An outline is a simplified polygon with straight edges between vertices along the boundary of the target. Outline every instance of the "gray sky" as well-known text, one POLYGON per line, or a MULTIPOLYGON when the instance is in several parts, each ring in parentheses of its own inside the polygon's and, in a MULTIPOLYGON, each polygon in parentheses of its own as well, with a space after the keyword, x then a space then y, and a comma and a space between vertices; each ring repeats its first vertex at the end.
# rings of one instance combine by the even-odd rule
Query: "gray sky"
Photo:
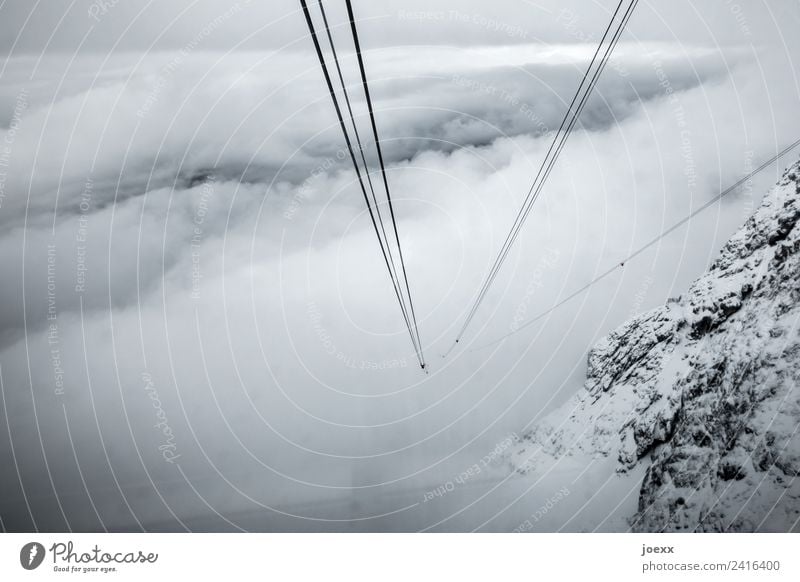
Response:
MULTIPOLYGON (((209 49, 228 50, 240 46, 250 49, 274 49, 289 45, 302 49, 296 41, 306 33, 298 2, 286 0, 223 2, 216 0, 177 0, 167 3, 142 0, 113 1, 75 0, 55 5, 43 1, 5 0, 2 9, 4 18, 0 27, 0 48, 7 53, 21 51, 38 55, 44 50, 71 52, 145 51, 181 48, 205 26, 230 10, 234 11, 208 42, 209 49)), ((380 2, 362 2, 353 7, 359 19, 365 44, 371 47, 406 45, 438 45, 515 44, 539 40, 549 42, 570 40, 570 31, 552 24, 554 19, 565 10, 578 15, 589 33, 608 17, 616 3, 607 1, 501 0, 490 5, 480 0, 466 0, 431 3, 423 0, 385 0, 380 2)), ((791 0, 696 3, 688 0, 643 3, 632 21, 631 34, 641 40, 677 41, 716 45, 742 42, 745 29, 760 43, 771 42, 776 26, 797 24, 796 5, 791 0)), ((343 3, 328 6, 332 23, 341 24, 345 18, 343 3)))
MULTIPOLYGON (((606 21, 611 3, 577 2, 359 2, 355 4, 411 282, 432 372, 419 373, 354 178, 304 25, 295 3, 143 2, 50 4, 6 1, 0 9, 0 48, 5 54, 0 81, 0 144, 7 143, 0 202, 0 370, 11 439, 0 437, 0 463, 20 470, 2 472, 0 508, 6 527, 138 528, 208 515, 215 527, 233 527, 221 517, 266 506, 313 519, 271 516, 260 528, 336 528, 318 518, 353 519, 398 510, 397 520, 355 522, 354 528, 416 528, 429 525, 430 515, 402 511, 407 496, 447 479, 580 389, 587 349, 609 330, 685 288, 702 270, 788 162, 766 172, 749 189, 708 213, 572 304, 494 350, 469 352, 571 292, 800 134, 796 2, 642 3, 521 236, 462 349, 442 359, 505 235, 606 21)), ((357 79, 345 29, 336 27, 349 82, 357 79)), ((339 3, 330 2, 332 21, 342 23, 339 3)), ((362 128, 364 102, 354 97, 362 128)), ((447 512, 467 502, 456 497, 447 512)))

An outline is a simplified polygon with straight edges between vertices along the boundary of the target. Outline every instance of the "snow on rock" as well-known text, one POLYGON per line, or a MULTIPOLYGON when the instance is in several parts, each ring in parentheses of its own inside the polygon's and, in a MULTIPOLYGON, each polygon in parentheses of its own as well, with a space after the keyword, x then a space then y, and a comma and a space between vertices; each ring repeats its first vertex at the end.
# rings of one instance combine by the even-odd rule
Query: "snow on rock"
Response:
POLYGON ((614 458, 619 475, 646 466, 638 497, 638 507, 627 523, 635 531, 787 531, 800 529, 800 386, 800 184, 800 164, 794 164, 739 231, 728 241, 711 267, 683 296, 629 321, 600 341, 589 353, 587 380, 582 391, 526 434, 509 458, 517 473, 541 472, 558 459, 573 457, 614 458))

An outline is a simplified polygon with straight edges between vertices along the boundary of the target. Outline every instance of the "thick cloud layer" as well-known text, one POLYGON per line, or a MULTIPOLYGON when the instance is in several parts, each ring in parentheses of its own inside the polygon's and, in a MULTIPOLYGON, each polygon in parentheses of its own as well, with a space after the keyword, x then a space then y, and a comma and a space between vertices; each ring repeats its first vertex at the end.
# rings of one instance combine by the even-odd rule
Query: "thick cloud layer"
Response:
MULTIPOLYGON (((579 287, 779 149, 798 134, 796 63, 781 21, 727 6, 717 25, 695 11, 677 21, 671 10, 638 14, 582 117, 537 206, 463 345, 443 359, 511 223, 592 50, 596 7, 576 4, 515 35, 500 26, 413 14, 365 22, 366 55, 408 269, 431 374, 418 370, 322 80, 294 7, 269 13, 288 25, 258 51, 227 51, 252 5, 227 16, 196 3, 184 28, 168 28, 156 51, 125 34, 119 39, 130 52, 110 51, 108 37, 132 8, 121 2, 102 14, 88 47, 74 55, 62 50, 79 28, 67 24, 46 51, 23 31, 20 46, 32 55, 11 53, 3 68, 0 234, 0 372, 7 437, 0 438, 1 485, 0 512, 8 529, 101 528, 420 529, 467 507, 473 492, 451 497, 445 508, 427 513, 423 494, 487 455, 579 388, 587 348, 630 315, 662 302, 698 275, 782 168, 775 168, 566 307, 500 345, 481 347, 579 287), (441 40, 421 46, 393 41, 412 29, 426 38, 440 29, 441 40)), ((468 530, 478 525, 461 516, 443 527, 468 530)), ((503 22, 522 22, 516 9, 500 9, 503 22)), ((355 64, 348 54, 342 63, 355 85, 355 64)), ((357 98, 359 121, 365 129, 364 103, 357 98)), ((31 27, 47 27, 47 18, 34 16, 31 27)))

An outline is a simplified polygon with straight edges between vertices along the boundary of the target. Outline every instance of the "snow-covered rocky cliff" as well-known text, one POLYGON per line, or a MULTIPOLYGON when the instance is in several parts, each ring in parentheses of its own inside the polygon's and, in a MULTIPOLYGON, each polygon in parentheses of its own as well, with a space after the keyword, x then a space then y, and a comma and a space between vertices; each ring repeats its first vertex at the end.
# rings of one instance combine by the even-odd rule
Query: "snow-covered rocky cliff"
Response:
POLYGON ((746 224, 729 240, 712 266, 684 295, 625 324, 598 343, 588 356, 588 378, 582 391, 528 433, 510 457, 516 472, 538 471, 555 459, 580 456, 615 459, 617 474, 629 474, 636 468, 645 472, 638 494, 638 509, 627 521, 633 531, 797 531, 800 526, 800 415, 800 185, 799 162, 791 167, 746 224))

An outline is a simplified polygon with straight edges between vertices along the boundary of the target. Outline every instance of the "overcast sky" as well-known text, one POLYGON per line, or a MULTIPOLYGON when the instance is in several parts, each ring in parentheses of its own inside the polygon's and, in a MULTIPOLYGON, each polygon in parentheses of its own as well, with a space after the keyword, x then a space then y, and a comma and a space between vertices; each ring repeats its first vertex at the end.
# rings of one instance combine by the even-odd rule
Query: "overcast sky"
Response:
MULTIPOLYGON (((293 2, 13 1, 0 4, 0 204, 0 370, 5 428, 0 431, 0 514, 8 529, 178 528, 205 515, 210 528, 313 529, 419 529, 458 511, 467 502, 457 495, 434 518, 419 509, 419 493, 459 473, 581 388, 588 348, 613 327, 680 292, 707 267, 720 245, 743 221, 789 160, 783 162, 588 293, 500 345, 473 351, 564 297, 798 136, 798 2, 641 2, 507 263, 461 347, 443 359, 522 201, 615 4, 607 2, 354 1, 407 267, 431 374, 419 371, 378 250, 299 6, 293 2), (236 521, 258 509, 261 522, 236 521)), ((358 81, 340 1, 327 2, 348 83, 358 81)), ((353 85, 358 122, 367 134, 364 101, 353 85)), ((475 527, 453 517, 454 529, 475 527)))

